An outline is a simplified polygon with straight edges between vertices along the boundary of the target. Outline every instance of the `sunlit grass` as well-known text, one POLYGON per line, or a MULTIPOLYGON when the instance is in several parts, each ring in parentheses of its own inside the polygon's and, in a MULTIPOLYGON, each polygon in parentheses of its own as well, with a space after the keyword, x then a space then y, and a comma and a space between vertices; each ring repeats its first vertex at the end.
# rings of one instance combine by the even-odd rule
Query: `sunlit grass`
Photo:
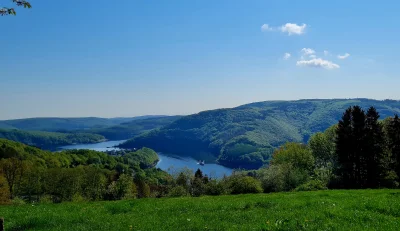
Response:
POLYGON ((398 230, 400 226, 400 190, 353 190, 351 191, 326 191, 229 196, 190 198, 170 198, 107 202, 50 204, 14 206, 0 206, 0 215, 6 219, 6 230, 10 231, 21 230, 398 230))

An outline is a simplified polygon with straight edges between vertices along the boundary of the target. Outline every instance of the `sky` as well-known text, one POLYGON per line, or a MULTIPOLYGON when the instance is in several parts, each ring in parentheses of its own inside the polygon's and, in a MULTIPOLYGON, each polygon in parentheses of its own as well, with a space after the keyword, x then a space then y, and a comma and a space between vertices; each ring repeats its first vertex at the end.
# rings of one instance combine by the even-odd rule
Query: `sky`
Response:
MULTIPOLYGON (((241 0, 116 0, 73 0, 65 1, 43 0, 31 0, 32 9, 17 8, 17 16, 0 16, 0 119, 9 119, 33 117, 78 117, 85 116, 108 117, 124 117, 153 114, 178 115, 190 114, 205 110, 234 107, 247 103, 270 100, 289 100, 319 98, 353 98, 400 99, 398 70, 400 31, 398 24, 400 20, 400 1, 337 0, 333 1, 241 0)), ((3 0, 0 6, 12 6, 11 0, 3 0)))

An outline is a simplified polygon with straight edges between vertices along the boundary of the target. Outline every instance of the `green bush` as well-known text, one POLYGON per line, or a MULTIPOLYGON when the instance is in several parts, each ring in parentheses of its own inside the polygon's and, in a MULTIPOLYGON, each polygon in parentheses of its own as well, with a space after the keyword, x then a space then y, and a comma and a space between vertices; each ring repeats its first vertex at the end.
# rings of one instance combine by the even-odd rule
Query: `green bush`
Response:
POLYGON ((53 202, 52 196, 50 195, 45 195, 40 198, 40 203, 45 204, 52 204, 53 202))
POLYGON ((327 189, 326 184, 319 180, 312 180, 308 182, 299 186, 294 190, 296 191, 312 191, 325 190, 327 189))
POLYGON ((25 205, 26 203, 24 200, 18 197, 16 197, 12 199, 12 204, 15 205, 25 205))
POLYGON ((307 170, 296 168, 289 164, 281 164, 277 165, 272 165, 267 169, 261 171, 259 178, 261 180, 264 192, 273 192, 290 191, 301 185, 305 183, 309 180, 309 174, 307 170))
POLYGON ((255 193, 259 193, 263 192, 262 186, 260 181, 252 177, 246 176, 232 176, 229 180, 229 188, 231 192, 231 194, 240 194, 255 193))
POLYGON ((170 191, 168 195, 170 197, 184 197, 188 195, 188 193, 185 188, 186 187, 180 186, 175 186, 177 187, 173 187, 170 191))
POLYGON ((223 183, 216 180, 212 180, 206 185, 205 194, 208 195, 222 195, 227 193, 227 190, 223 183))

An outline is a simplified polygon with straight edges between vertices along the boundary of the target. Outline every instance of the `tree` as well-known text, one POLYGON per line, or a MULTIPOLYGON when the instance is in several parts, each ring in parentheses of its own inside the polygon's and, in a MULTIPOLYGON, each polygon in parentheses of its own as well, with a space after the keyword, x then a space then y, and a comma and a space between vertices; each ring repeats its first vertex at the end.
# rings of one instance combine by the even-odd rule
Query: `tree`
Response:
POLYGON ((364 111, 358 106, 354 106, 352 110, 352 135, 354 143, 352 144, 353 148, 352 150, 353 156, 352 154, 353 172, 353 184, 355 184, 357 188, 362 188, 364 185, 364 181, 366 178, 366 161, 364 156, 366 149, 366 116, 364 111))
POLYGON ((338 177, 339 175, 342 187, 349 188, 353 179, 353 160, 352 156, 353 154, 352 147, 353 142, 352 131, 351 122, 352 124, 352 109, 350 106, 344 113, 341 120, 339 121, 337 129, 336 150, 338 161, 339 167, 336 169, 338 177))
POLYGON ((0 169, 4 176, 7 182, 11 199, 13 198, 14 194, 15 185, 19 182, 23 174, 24 169, 24 165, 22 160, 15 158, 11 158, 7 159, 2 159, 0 162, 0 169))
POLYGON ((365 148, 364 152, 366 165, 366 170, 365 185, 370 188, 375 188, 379 187, 381 178, 383 177, 383 170, 382 163, 384 148, 384 134, 382 124, 378 123, 379 114, 374 107, 370 107, 366 115, 366 119, 365 148))
POLYGON ((314 165, 315 160, 310 149, 305 145, 297 143, 287 143, 282 146, 274 152, 271 163, 273 165, 280 165, 285 164, 293 166, 293 168, 297 168, 303 170, 307 172, 312 172, 314 165))
POLYGON ((308 143, 313 155, 315 159, 316 167, 321 168, 332 168, 332 167, 335 163, 335 141, 333 137, 330 137, 330 133, 329 132, 333 126, 323 133, 317 133, 310 137, 309 143, 308 143))
POLYGON ((338 124, 336 142, 336 152, 338 159, 338 164, 337 173, 340 178, 341 186, 347 188, 363 188, 367 187, 374 188, 379 187, 384 172, 383 163, 385 144, 384 134, 382 124, 378 122, 379 114, 374 107, 370 107, 366 113, 358 106, 353 106, 346 110, 338 124))
POLYGON ((396 114, 390 121, 388 126, 387 126, 388 146, 389 149, 391 153, 391 157, 393 161, 394 165, 394 169, 398 177, 400 177, 400 119, 398 115, 396 114))
POLYGON ((195 173, 195 178, 199 178, 202 179, 203 178, 203 174, 201 170, 199 168, 195 173))
MULTIPOLYGON (((0 14, 1 16, 10 15, 16 15, 16 12, 14 8, 10 8, 4 7, 0 9, 0 14)), ((17 5, 17 6, 21 6, 25 8, 32 8, 31 4, 28 1, 24 0, 13 0, 11 1, 17 5)))

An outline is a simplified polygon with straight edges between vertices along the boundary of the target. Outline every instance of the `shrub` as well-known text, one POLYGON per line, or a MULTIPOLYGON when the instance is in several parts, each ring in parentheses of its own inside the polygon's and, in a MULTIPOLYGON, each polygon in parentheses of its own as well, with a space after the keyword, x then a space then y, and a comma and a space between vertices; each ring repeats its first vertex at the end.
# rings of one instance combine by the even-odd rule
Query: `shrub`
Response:
POLYGON ((222 182, 218 182, 217 180, 211 180, 206 186, 205 190, 205 194, 208 195, 213 195, 217 196, 218 195, 222 195, 227 193, 227 189, 226 188, 222 182))
POLYGON ((262 187, 265 193, 273 192, 277 192, 284 191, 285 187, 284 176, 281 166, 278 165, 274 166, 274 165, 262 170, 260 170, 260 174, 259 178, 261 181, 262 187))
POLYGON ((307 170, 296 168, 289 164, 280 164, 278 165, 272 165, 267 169, 263 170, 260 174, 260 180, 261 180, 264 192, 271 192, 290 191, 303 184, 307 182, 309 178, 309 175, 307 170))
POLYGON ((45 195, 40 198, 40 203, 46 204, 50 204, 53 203, 53 200, 51 195, 45 195))
POLYGON ((255 193, 259 193, 263 192, 262 186, 260 181, 254 178, 247 176, 232 176, 229 180, 229 188, 231 192, 231 194, 238 194, 255 193))
POLYGON ((24 200, 18 197, 14 197, 16 198, 13 198, 12 203, 14 205, 25 205, 26 203, 24 200))
POLYGON ((319 180, 312 180, 308 182, 299 186, 294 190, 296 191, 312 191, 325 190, 327 189, 326 184, 319 180))
POLYGON ((168 196, 171 197, 184 197, 188 195, 187 191, 186 191, 185 187, 181 186, 177 186, 173 188, 172 188, 169 193, 168 196))

